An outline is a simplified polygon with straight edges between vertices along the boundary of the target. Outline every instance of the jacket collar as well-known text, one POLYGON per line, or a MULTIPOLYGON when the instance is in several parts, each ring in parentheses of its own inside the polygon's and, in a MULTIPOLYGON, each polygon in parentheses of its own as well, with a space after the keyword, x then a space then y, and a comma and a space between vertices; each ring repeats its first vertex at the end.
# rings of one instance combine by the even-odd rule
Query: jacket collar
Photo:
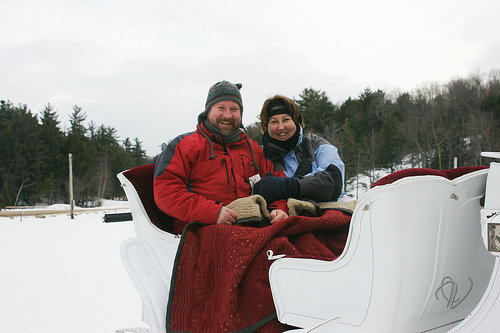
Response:
MULTIPOLYGON (((215 158, 214 150, 213 147, 212 142, 226 147, 222 142, 221 135, 219 134, 215 134, 209 131, 206 127, 203 122, 199 122, 197 126, 197 132, 204 136, 207 140, 209 144, 210 150, 210 158, 211 160, 215 158)), ((254 152, 252 146, 248 137, 244 132, 240 130, 239 140, 232 142, 227 143, 228 146, 239 144, 246 141, 249 147, 252 157, 254 165, 256 172, 260 172, 260 169, 255 158, 254 152)))
MULTIPOLYGON (((221 134, 213 133, 207 129, 207 128, 203 122, 199 122, 197 125, 197 132, 198 132, 209 139, 211 141, 220 145, 224 145, 224 139, 222 135, 221 134)), ((239 138, 232 142, 227 143, 226 145, 229 145, 240 142, 247 139, 247 135, 241 130, 239 128, 239 138)))

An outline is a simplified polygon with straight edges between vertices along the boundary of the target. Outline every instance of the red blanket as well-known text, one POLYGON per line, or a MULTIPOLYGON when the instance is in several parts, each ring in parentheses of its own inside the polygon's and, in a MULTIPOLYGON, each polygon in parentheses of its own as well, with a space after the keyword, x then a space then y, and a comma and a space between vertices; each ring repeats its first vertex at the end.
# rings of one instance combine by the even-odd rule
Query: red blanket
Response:
POLYGON ((281 332, 287 328, 277 321, 269 282, 268 273, 271 263, 265 252, 272 250, 274 255, 285 254, 289 257, 302 257, 329 260, 334 260, 342 253, 347 237, 350 215, 336 210, 327 210, 321 217, 294 216, 263 228, 257 228, 234 225, 203 225, 196 223, 189 224, 183 234, 178 252, 174 269, 166 321, 167 332, 253 332, 281 332))

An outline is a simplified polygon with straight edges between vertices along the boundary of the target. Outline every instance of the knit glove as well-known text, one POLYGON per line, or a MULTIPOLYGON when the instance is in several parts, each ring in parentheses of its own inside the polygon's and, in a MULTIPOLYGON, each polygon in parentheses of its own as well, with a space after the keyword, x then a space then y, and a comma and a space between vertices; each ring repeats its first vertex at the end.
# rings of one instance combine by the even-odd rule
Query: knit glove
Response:
POLYGON ((317 204, 313 202, 309 201, 305 201, 292 198, 288 198, 287 200, 288 214, 290 216, 300 215, 305 216, 317 216, 317 212, 319 211, 319 208, 317 204))
POLYGON ((254 194, 258 194, 262 196, 266 200, 268 204, 280 199, 286 199, 292 197, 298 197, 300 191, 300 187, 297 178, 291 177, 274 177, 271 173, 267 173, 267 177, 263 178, 254 185, 254 194))
POLYGON ((240 198, 235 200, 226 206, 236 212, 238 216, 235 224, 245 225, 250 226, 258 226, 263 223, 268 222, 271 218, 270 214, 267 209, 267 204, 263 197, 256 195, 252 195, 252 196, 240 198))

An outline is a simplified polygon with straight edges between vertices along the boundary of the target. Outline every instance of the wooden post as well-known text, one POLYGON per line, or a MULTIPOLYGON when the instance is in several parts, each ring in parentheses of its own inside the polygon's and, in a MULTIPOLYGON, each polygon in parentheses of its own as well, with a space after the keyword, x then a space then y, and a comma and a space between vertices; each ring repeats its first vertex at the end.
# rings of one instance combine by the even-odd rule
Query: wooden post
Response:
POLYGON ((74 209, 73 190, 73 184, 72 165, 72 155, 70 152, 68 156, 69 158, 69 193, 70 211, 71 219, 74 219, 74 209))

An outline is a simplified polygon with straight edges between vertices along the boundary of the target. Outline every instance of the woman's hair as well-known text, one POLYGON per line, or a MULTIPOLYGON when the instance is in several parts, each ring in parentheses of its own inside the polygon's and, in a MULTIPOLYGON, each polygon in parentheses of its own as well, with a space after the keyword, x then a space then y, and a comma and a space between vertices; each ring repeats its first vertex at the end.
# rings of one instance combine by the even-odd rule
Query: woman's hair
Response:
POLYGON ((301 125, 303 129, 305 126, 302 114, 296 102, 289 98, 285 96, 280 95, 276 95, 267 99, 264 103, 259 117, 261 126, 262 133, 265 133, 267 130, 270 117, 268 112, 272 102, 278 100, 282 100, 284 103, 288 111, 286 114, 289 114, 296 125, 301 125))

